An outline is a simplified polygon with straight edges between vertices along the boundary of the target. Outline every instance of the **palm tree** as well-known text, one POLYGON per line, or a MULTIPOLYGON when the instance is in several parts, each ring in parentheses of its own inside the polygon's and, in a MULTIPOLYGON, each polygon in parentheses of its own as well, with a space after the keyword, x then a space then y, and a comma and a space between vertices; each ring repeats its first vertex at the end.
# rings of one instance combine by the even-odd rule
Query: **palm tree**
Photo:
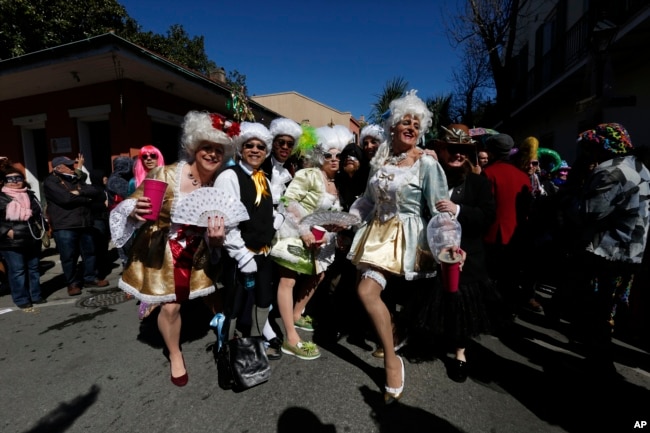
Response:
POLYGON ((371 112, 369 117, 372 123, 377 124, 382 124, 383 122, 382 116, 388 109, 391 101, 400 97, 405 93, 408 83, 403 77, 395 77, 387 82, 381 94, 377 95, 377 101, 372 104, 371 112))
POLYGON ((428 109, 433 113, 432 120, 432 125, 425 138, 427 142, 433 139, 437 138, 441 126, 446 126, 452 123, 454 123, 451 118, 451 111, 452 95, 450 94, 445 96, 441 95, 428 98, 425 101, 428 109))

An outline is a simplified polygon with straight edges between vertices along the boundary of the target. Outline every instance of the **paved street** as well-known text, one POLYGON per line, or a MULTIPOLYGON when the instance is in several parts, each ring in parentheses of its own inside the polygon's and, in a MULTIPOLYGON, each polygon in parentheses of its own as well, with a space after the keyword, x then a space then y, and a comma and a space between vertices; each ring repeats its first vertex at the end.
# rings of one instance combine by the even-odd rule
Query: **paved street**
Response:
POLYGON ((49 302, 30 311, 16 310, 8 293, 0 297, 0 431, 5 432, 257 432, 336 432, 340 433, 399 432, 533 433, 537 432, 648 431, 650 419, 650 355, 635 345, 616 341, 616 367, 622 378, 609 383, 585 373, 580 348, 559 331, 547 328, 543 315, 533 314, 518 316, 511 332, 500 339, 486 335, 467 351, 472 368, 468 381, 460 385, 447 378, 444 362, 439 359, 407 360, 404 396, 397 407, 384 408, 381 390, 383 380, 382 361, 372 357, 370 351, 344 340, 320 346, 323 354, 318 360, 306 361, 286 356, 272 363, 271 381, 241 393, 219 389, 217 382, 217 372, 211 349, 215 337, 207 325, 211 317, 200 301, 188 303, 183 309, 183 350, 189 375, 189 384, 183 388, 172 386, 155 321, 138 321, 135 299, 126 300, 116 286, 120 270, 115 260, 109 289, 85 289, 81 297, 69 297, 64 287, 57 254, 50 250, 42 260, 46 271, 41 279, 49 302))

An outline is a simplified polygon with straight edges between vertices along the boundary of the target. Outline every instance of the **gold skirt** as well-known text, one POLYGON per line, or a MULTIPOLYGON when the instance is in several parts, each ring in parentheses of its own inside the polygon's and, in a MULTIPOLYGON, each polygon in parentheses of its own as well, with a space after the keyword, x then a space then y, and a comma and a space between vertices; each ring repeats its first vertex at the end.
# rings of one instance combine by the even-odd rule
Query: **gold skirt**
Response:
POLYGON ((383 223, 376 218, 371 221, 358 241, 351 260, 354 265, 367 264, 377 268, 382 269, 394 274, 400 275, 404 275, 403 256, 404 235, 402 224, 397 216, 383 223))

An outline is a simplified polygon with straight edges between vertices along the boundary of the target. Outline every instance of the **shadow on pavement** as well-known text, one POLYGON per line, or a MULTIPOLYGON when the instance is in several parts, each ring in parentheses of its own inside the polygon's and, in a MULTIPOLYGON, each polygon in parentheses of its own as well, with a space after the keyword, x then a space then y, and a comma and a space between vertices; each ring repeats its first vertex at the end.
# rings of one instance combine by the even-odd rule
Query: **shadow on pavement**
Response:
POLYGON ((99 395, 100 389, 97 385, 93 385, 87 393, 79 396, 67 403, 61 403, 58 407, 48 414, 40 419, 35 427, 25 433, 61 433, 67 431, 74 423, 78 419, 82 417, 86 410, 96 402, 99 395))

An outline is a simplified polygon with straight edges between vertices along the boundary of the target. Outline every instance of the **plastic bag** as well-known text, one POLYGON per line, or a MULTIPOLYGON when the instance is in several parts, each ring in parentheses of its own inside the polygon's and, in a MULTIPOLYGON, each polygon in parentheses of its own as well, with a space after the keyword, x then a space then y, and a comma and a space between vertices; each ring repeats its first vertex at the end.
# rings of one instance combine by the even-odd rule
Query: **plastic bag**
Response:
POLYGON ((452 214, 446 212, 435 215, 429 222, 427 228, 427 241, 436 261, 440 264, 440 255, 445 253, 451 247, 460 247, 462 230, 460 224, 452 214))

